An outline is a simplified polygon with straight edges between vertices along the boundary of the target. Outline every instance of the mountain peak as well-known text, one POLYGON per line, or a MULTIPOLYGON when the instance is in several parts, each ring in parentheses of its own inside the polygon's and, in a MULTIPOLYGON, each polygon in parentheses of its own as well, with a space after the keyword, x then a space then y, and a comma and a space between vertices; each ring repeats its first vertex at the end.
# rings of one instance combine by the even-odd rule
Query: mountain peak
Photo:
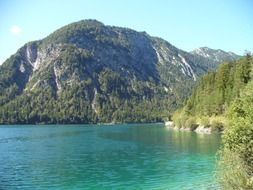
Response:
POLYGON ((78 25, 84 25, 92 27, 99 26, 103 26, 105 25, 101 22, 95 19, 83 19, 85 20, 81 20, 73 23, 71 24, 78 25))
POLYGON ((207 47, 201 47, 189 52, 195 55, 198 55, 204 57, 208 59, 212 59, 213 60, 217 63, 227 60, 230 61, 234 61, 240 57, 240 56, 232 52, 227 52, 220 49, 214 49, 207 47))

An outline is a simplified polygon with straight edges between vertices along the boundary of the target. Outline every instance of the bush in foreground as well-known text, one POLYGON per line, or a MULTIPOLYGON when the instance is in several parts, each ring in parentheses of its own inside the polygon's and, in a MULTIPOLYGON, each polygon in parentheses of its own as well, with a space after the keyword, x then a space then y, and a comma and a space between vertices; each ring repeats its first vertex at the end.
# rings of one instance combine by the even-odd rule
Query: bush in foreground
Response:
POLYGON ((228 111, 228 115, 230 122, 228 127, 227 127, 223 136, 223 147, 221 150, 219 163, 218 161, 219 169, 218 175, 221 183, 222 188, 228 190, 232 189, 253 190, 253 80, 243 92, 240 97, 233 102, 228 111))

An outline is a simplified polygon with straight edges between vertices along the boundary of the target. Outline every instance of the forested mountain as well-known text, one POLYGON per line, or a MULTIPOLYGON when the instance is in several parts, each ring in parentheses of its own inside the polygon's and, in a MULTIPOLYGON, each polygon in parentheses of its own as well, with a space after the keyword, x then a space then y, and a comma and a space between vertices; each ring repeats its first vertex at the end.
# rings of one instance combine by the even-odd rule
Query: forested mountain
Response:
POLYGON ((246 56, 233 63, 226 62, 218 66, 218 68, 216 71, 210 72, 204 76, 198 86, 189 99, 186 105, 185 110, 187 112, 194 115, 199 114, 209 116, 214 115, 218 115, 223 114, 226 109, 235 98, 239 96, 241 91, 250 80, 251 80, 252 60, 250 56, 246 56))
MULTIPOLYGON (((251 70, 252 70, 253 61, 250 55, 248 55, 234 62, 225 62, 219 65, 216 71, 210 71, 202 77, 197 87, 193 90, 192 94, 188 99, 184 107, 176 112, 175 111, 174 118, 175 124, 179 127, 192 127, 188 125, 192 125, 197 124, 201 125, 212 126, 212 118, 220 116, 224 116, 224 114, 231 104, 240 94, 243 89, 252 78, 251 70)), ((216 122, 221 122, 220 125, 224 125, 223 121, 219 121, 215 120, 215 125, 219 124, 216 122)))
MULTIPOLYGON (((214 69, 219 63, 212 56, 208 57, 193 52, 189 53, 179 49, 162 39, 150 36, 144 32, 138 32, 125 28, 107 26, 95 20, 83 20, 63 27, 41 40, 27 43, 1 65, 0 70, 0 123, 86 123, 109 122, 141 122, 160 121, 165 118, 176 108, 181 105, 183 101, 190 93, 198 78, 210 69, 214 69)), ((226 59, 231 61, 240 57, 233 54, 223 52, 227 56, 219 57, 219 61, 226 59)))

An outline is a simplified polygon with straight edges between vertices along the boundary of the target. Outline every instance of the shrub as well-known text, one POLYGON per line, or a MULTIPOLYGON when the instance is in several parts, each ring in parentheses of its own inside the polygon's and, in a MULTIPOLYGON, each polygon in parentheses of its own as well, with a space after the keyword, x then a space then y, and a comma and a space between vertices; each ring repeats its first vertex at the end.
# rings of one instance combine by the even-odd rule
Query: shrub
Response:
POLYGON ((253 81, 251 81, 244 91, 241 94, 239 98, 232 103, 228 110, 228 115, 230 122, 229 128, 227 126, 223 138, 223 147, 221 150, 221 156, 219 161, 219 165, 220 173, 219 177, 222 189, 232 189, 253 190, 253 108, 252 104, 253 100, 253 81))
POLYGON ((186 122, 187 118, 187 117, 184 112, 180 111, 178 111, 174 113, 172 117, 173 123, 174 121, 174 126, 180 128, 185 127, 186 122))
POLYGON ((206 129, 206 127, 210 127, 209 122, 209 117, 204 116, 202 117, 201 117, 200 121, 200 125, 203 125, 206 129))
POLYGON ((190 128, 191 131, 194 131, 198 126, 197 122, 196 124, 196 119, 194 117, 190 117, 190 118, 186 120, 185 125, 186 128, 190 128))
POLYGON ((221 132, 223 130, 224 126, 224 125, 221 121, 215 120, 213 120, 210 125, 211 127, 211 131, 214 132, 221 132))
POLYGON ((228 190, 236 190, 240 189, 245 190, 252 190, 253 188, 253 180, 249 172, 247 165, 238 153, 227 148, 225 148, 219 153, 220 159, 218 165, 218 169, 216 172, 216 177, 221 186, 221 189, 228 190))

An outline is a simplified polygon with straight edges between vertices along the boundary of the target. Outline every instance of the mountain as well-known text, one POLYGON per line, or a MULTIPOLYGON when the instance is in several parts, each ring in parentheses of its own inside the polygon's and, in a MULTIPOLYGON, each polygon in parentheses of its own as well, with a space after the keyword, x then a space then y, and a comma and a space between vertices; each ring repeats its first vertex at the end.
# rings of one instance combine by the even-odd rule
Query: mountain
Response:
POLYGON ((221 63, 225 60, 229 60, 234 61, 238 59, 238 55, 232 52, 226 52, 222 50, 219 49, 217 50, 206 47, 202 47, 197 49, 196 49, 191 52, 192 54, 197 55, 204 57, 217 64, 221 63))
MULTIPOLYGON (((84 20, 62 27, 42 40, 27 43, 1 65, 0 70, 0 123, 86 123, 109 122, 141 122, 160 121, 165 118, 176 108, 182 104, 184 99, 189 96, 192 88, 201 75, 205 73, 210 69, 215 69, 218 64, 217 60, 192 52, 180 50, 161 38, 153 37, 144 32, 137 32, 130 29, 105 25, 95 20, 84 20)), ((240 56, 223 52, 224 56, 219 59, 233 60, 240 56)))

